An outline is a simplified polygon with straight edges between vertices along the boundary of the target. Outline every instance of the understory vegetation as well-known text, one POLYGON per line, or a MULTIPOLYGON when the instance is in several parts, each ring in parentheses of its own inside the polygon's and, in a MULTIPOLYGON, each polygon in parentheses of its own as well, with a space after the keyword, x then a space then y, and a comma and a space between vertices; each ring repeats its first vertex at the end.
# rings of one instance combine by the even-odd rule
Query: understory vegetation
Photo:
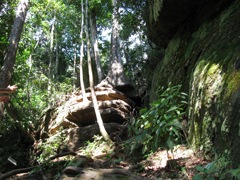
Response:
POLYGON ((196 170, 199 172, 195 174, 193 178, 195 180, 205 180, 203 179, 210 180, 218 179, 222 180, 229 179, 236 180, 240 179, 240 167, 236 169, 233 169, 231 166, 232 162, 229 159, 229 152, 226 151, 221 157, 217 158, 213 161, 209 163, 204 166, 196 166, 196 170))
POLYGON ((132 136, 126 143, 131 153, 141 150, 142 155, 146 156, 150 154, 155 152, 159 148, 165 148, 171 151, 175 145, 180 144, 186 142, 186 137, 184 137, 184 133, 182 131, 182 126, 181 122, 185 113, 185 109, 187 105, 187 94, 180 91, 182 85, 173 86, 170 82, 168 87, 163 87, 159 88, 158 93, 158 99, 150 104, 150 108, 144 108, 140 110, 140 114, 137 118, 130 120, 130 125, 129 130, 132 136))

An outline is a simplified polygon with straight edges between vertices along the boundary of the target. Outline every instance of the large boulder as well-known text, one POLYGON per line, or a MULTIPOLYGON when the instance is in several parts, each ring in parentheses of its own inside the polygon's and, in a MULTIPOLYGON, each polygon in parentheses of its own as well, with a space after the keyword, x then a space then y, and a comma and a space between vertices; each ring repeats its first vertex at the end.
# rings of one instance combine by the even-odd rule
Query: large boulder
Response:
MULTIPOLYGON (((98 104, 101 115, 104 123, 114 122, 122 124, 122 123, 126 121, 129 116, 129 111, 131 110, 131 106, 122 100, 118 99, 112 99, 114 100, 99 101, 98 104)), ((71 108, 65 118, 70 121, 73 122, 79 126, 84 126, 88 125, 93 124, 96 122, 96 117, 94 109, 93 103, 94 102, 91 101, 87 102, 83 102, 72 105, 71 108)))
MULTIPOLYGON (((95 135, 101 135, 98 124, 94 124, 92 125, 91 125, 83 127, 71 128, 69 131, 68 135, 69 139, 65 147, 67 147, 67 150, 74 151, 75 151, 80 147, 84 146, 86 141, 93 141, 94 134, 95 135)), ((116 134, 120 135, 122 131, 123 127, 124 126, 116 123, 105 123, 104 125, 106 130, 110 136, 114 141, 114 137, 116 134)))
MULTIPOLYGON (((42 122, 39 133, 39 138, 44 138, 48 136, 48 134, 55 134, 61 128, 65 129, 82 127, 92 125, 96 125, 96 121, 97 122, 91 94, 90 89, 86 89, 86 94, 87 100, 83 101, 81 90, 76 92, 61 106, 55 109, 50 109, 46 111, 42 117, 42 122)), ((113 123, 122 124, 126 122, 131 115, 134 103, 123 93, 115 89, 110 85, 105 84, 103 85, 99 85, 95 87, 95 90, 99 108, 103 122, 105 123, 113 123)), ((99 132, 95 129, 95 135, 99 132)), ((94 133, 88 134, 92 137, 94 133)), ((90 138, 86 138, 87 140, 90 138)), ((94 126, 95 127, 99 126, 94 126)))

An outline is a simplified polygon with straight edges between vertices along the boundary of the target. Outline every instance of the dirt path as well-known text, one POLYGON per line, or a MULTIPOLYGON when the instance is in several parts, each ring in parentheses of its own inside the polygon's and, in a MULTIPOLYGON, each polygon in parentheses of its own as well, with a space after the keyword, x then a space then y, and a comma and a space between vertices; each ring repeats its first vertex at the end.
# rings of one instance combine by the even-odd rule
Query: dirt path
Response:
POLYGON ((72 179, 76 180, 85 179, 97 179, 95 180, 104 179, 192 179, 196 172, 195 167, 198 165, 203 165, 207 163, 207 162, 197 157, 192 150, 183 145, 179 145, 174 148, 173 153, 169 153, 165 150, 160 150, 156 152, 150 156, 146 159, 138 162, 133 163, 128 155, 119 152, 110 156, 108 153, 103 153, 103 149, 99 147, 95 149, 92 153, 93 156, 90 158, 79 154, 83 153, 81 151, 77 152, 78 155, 75 160, 72 160, 73 164, 69 164, 67 168, 65 163, 64 158, 60 158, 55 160, 50 167, 46 167, 42 169, 39 173, 35 174, 27 173, 19 174, 9 179, 34 179, 34 177, 38 176, 38 179, 72 179))

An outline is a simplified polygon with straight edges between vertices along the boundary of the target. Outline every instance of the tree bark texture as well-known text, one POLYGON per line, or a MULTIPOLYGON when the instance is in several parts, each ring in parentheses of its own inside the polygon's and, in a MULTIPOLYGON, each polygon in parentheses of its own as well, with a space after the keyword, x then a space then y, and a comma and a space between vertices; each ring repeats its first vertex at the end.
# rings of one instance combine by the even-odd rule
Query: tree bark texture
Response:
POLYGON ((13 24, 9 39, 9 45, 7 49, 7 52, 4 58, 4 62, 3 67, 1 71, 0 82, 0 87, 5 88, 10 84, 11 84, 11 80, 13 72, 14 66, 16 59, 16 55, 18 47, 25 20, 29 5, 29 0, 21 0, 18 6, 16 14, 16 17, 13 24))
POLYGON ((98 83, 100 83, 103 78, 102 69, 100 61, 99 50, 98 45, 97 34, 96 19, 96 15, 94 11, 92 11, 90 17, 91 33, 92 45, 94 53, 94 55, 96 66, 98 78, 98 83))
POLYGON ((119 0, 112 0, 113 7, 112 22, 112 26, 111 45, 111 56, 110 61, 111 63, 110 68, 108 74, 108 82, 114 86, 115 87, 124 85, 126 82, 126 80, 123 69, 123 64, 120 51, 119 32, 119 12, 118 14, 119 6, 119 0))
POLYGON ((117 62, 121 64, 122 64, 122 59, 120 54, 120 50, 119 33, 119 12, 118 14, 119 6, 119 0, 112 0, 113 9, 112 20, 112 26, 111 43, 111 62, 117 62))
MULTIPOLYGON (((16 55, 18 47, 25 20, 29 5, 29 0, 21 0, 18 6, 15 19, 12 28, 9 38, 9 44, 7 50, 7 52, 4 57, 3 68, 2 66, 0 77, 0 88, 6 88, 10 83, 11 85, 12 73, 13 75, 14 66, 16 59, 16 55)), ((4 115, 4 109, 5 109, 4 105, 5 103, 4 102, 0 102, 0 119, 3 119, 4 115)))
POLYGON ((82 14, 81 23, 80 38, 81 42, 80 51, 80 68, 79 66, 80 70, 79 68, 80 74, 80 82, 81 90, 83 98, 83 101, 87 101, 85 89, 84 83, 83 72, 83 58, 84 54, 83 50, 84 44, 83 36, 84 22, 84 4, 83 0, 81 0, 81 8, 82 14))

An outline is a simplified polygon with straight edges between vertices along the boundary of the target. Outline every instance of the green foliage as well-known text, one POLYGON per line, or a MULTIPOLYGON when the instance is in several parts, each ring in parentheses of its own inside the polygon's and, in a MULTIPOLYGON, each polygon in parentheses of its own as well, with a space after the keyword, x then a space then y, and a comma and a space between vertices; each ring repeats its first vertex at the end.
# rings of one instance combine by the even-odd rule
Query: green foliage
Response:
POLYGON ((42 152, 40 156, 37 161, 40 163, 42 163, 49 159, 50 156, 53 156, 57 154, 57 150, 59 150, 60 146, 66 143, 67 142, 66 133, 63 131, 59 131, 58 133, 53 136, 52 136, 45 141, 47 142, 43 142, 38 145, 38 149, 42 152))
POLYGON ((146 31, 146 25, 143 19, 143 10, 145 6, 145 1, 140 0, 133 2, 124 0, 120 2, 121 6, 119 22, 122 27, 120 31, 121 46, 123 54, 124 64, 124 72, 126 76, 130 81, 136 88, 136 89, 140 89, 146 85, 146 66, 147 68, 146 62, 149 57, 147 55, 151 49, 147 40, 146 31))
POLYGON ((85 146, 81 148, 80 149, 81 153, 86 156, 93 156, 97 154, 98 155, 100 155, 104 153, 105 154, 110 156, 110 155, 113 151, 112 145, 108 143, 104 140, 102 136, 96 135, 94 135, 92 143, 91 141, 87 141, 85 146))
POLYGON ((230 162, 227 154, 224 154, 223 156, 208 164, 204 166, 197 166, 196 169, 198 172, 198 173, 194 175, 193 180, 211 180, 218 179, 222 180, 227 179, 240 179, 240 167, 236 169, 231 169, 231 160, 230 162))
POLYGON ((180 121, 185 113, 184 112, 184 106, 188 103, 185 101, 187 94, 180 92, 181 85, 173 86, 170 83, 165 91, 164 87, 160 88, 158 92, 159 96, 158 100, 151 103, 149 109, 145 108, 140 111, 140 117, 132 121, 130 129, 134 136, 128 141, 127 140, 127 145, 130 145, 130 149, 131 153, 140 147, 142 148, 142 154, 146 155, 147 154, 156 151, 160 147, 164 147, 172 150, 174 145, 182 141, 182 136, 181 125, 180 121))

